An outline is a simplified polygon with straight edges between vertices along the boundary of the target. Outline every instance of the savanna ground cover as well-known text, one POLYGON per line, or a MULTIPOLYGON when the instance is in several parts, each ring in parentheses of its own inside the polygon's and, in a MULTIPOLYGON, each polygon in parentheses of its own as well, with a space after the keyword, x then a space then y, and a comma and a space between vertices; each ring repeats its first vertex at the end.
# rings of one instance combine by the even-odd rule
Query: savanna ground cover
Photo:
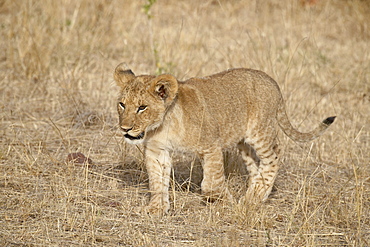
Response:
MULTIPOLYGON (((281 1, 234 0, 174 1, 65 0, 59 1, 1 0, 0 8, 0 246, 370 246, 370 29, 370 5, 368 1, 355 0, 281 1), (246 67, 263 70, 277 80, 284 96, 291 122, 302 131, 310 130, 326 117, 336 115, 336 121, 324 135, 313 142, 302 144, 293 142, 283 135, 279 136, 283 152, 282 167, 269 200, 260 206, 205 204, 200 194, 201 164, 192 154, 174 154, 176 162, 171 183, 171 213, 161 218, 136 213, 135 208, 148 202, 148 182, 143 161, 142 146, 129 146, 124 143, 117 127, 118 120, 115 109, 117 90, 112 77, 115 66, 124 61, 137 74, 171 73, 180 79, 211 74, 233 67, 246 67), (80 163, 67 159, 67 154, 81 152, 93 161, 80 163)), ((246 173, 235 150, 225 152, 226 170, 230 189, 237 200, 246 192, 246 173)))

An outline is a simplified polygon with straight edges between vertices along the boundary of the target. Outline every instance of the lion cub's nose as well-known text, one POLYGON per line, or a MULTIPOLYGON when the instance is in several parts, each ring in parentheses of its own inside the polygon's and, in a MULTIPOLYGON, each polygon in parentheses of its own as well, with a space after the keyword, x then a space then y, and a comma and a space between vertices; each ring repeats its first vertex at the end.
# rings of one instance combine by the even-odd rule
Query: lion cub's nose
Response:
POLYGON ((127 133, 128 132, 134 128, 132 127, 121 126, 121 130, 127 133))

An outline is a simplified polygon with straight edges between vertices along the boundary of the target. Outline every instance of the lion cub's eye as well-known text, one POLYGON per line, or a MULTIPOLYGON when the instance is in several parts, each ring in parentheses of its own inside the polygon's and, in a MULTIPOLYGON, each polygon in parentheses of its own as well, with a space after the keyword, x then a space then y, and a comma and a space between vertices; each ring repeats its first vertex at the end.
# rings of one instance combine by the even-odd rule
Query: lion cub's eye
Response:
POLYGON ((124 110, 125 108, 125 104, 121 102, 119 102, 119 106, 124 110))
POLYGON ((142 106, 138 107, 137 113, 138 112, 139 113, 144 111, 145 109, 146 111, 147 106, 142 106))

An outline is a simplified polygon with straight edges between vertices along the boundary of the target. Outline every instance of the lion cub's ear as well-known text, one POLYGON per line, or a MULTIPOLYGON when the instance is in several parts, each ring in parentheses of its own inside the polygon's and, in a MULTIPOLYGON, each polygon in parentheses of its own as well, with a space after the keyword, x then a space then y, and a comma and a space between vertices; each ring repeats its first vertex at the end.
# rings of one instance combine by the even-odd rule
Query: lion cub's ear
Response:
POLYGON ((168 74, 166 74, 158 76, 151 81, 151 85, 150 89, 154 95, 156 95, 166 102, 170 102, 176 97, 178 90, 178 83, 177 79, 173 76, 168 74))
POLYGON ((128 70, 125 64, 126 63, 120 63, 116 68, 114 74, 114 79, 116 82, 118 86, 123 87, 129 82, 135 78, 135 74, 129 69, 128 70))

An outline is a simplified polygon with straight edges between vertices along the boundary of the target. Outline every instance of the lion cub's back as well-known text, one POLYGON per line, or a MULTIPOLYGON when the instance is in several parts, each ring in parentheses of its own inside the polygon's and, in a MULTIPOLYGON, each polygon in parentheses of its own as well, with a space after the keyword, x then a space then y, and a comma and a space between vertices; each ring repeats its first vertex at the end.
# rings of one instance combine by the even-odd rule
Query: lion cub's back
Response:
POLYGON ((277 108, 281 101, 281 94, 278 86, 276 82, 264 72, 256 70, 240 68, 241 69, 232 69, 216 74, 202 78, 191 78, 183 83, 190 85, 203 97, 207 111, 217 123, 222 131, 221 135, 226 139, 235 137, 236 138, 244 133, 248 122, 264 121, 266 119, 276 115, 277 108))
POLYGON ((247 110, 252 110, 256 107, 269 107, 275 105, 280 102, 281 98, 280 90, 276 82, 264 72, 251 69, 240 68, 236 69, 232 69, 209 76, 201 78, 192 78, 184 82, 191 85, 202 94, 210 110, 225 113, 239 111, 247 107, 247 110))

